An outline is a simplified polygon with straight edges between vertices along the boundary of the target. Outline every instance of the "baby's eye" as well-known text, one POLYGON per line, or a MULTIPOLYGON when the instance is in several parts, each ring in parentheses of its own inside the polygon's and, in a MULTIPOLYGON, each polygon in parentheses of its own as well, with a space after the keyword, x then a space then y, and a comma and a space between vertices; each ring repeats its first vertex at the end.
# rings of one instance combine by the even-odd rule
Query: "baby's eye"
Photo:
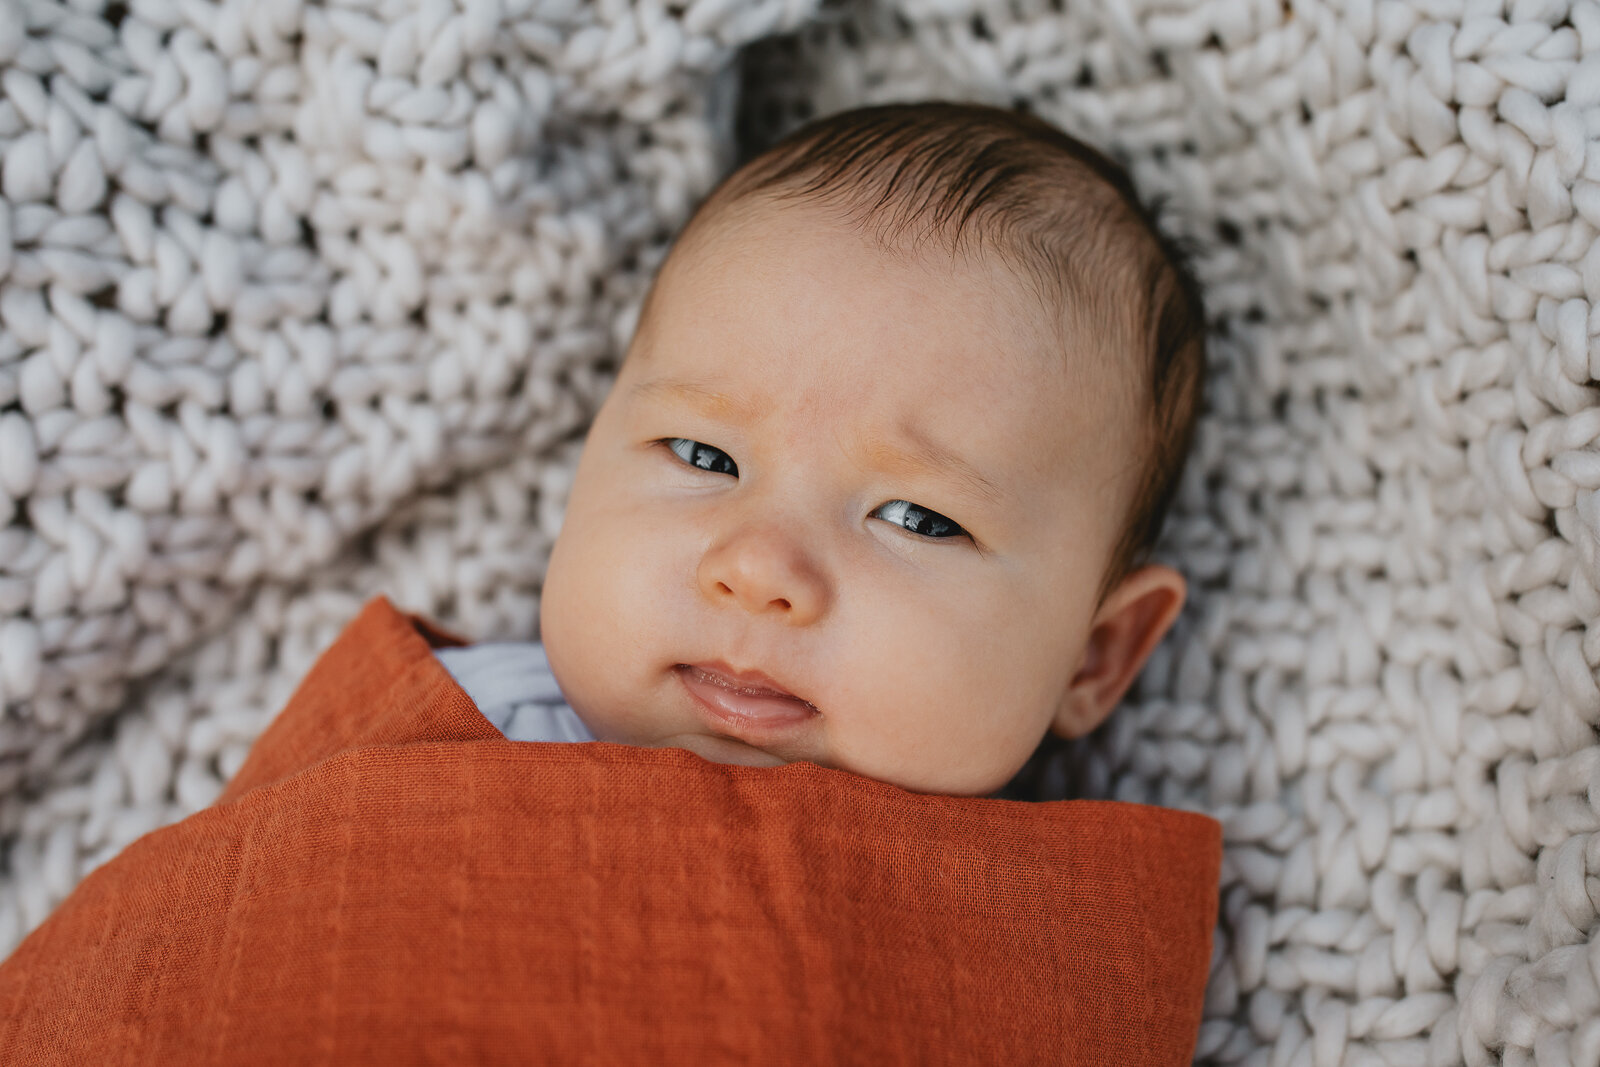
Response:
POLYGON ((872 513, 922 536, 939 539, 969 536, 965 530, 953 521, 935 512, 903 500, 893 500, 872 513))
MULTIPOLYGON (((883 505, 873 513, 918 535, 932 539, 947 539, 971 535, 954 521, 938 513, 903 500, 894 500, 883 505)), ((728 454, 717 448, 685 438, 668 438, 661 441, 683 462, 698 469, 738 476, 737 466, 728 454)))
POLYGON ((738 472, 736 465, 726 453, 717 448, 687 439, 677 438, 663 439, 670 450, 686 463, 700 469, 737 476, 738 472))

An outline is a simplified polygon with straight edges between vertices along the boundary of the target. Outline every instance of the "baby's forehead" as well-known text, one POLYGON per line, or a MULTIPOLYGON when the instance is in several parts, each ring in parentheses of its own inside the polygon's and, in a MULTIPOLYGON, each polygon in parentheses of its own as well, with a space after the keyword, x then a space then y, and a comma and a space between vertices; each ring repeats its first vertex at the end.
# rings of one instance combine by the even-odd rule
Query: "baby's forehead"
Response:
MULTIPOLYGON (((810 263, 821 263, 824 275, 866 258, 882 268, 853 274, 851 294, 860 313, 853 327, 870 330, 895 313, 946 313, 965 304, 988 313, 1008 335, 971 352, 997 375, 1025 376, 1042 367, 1068 376, 1094 407, 1109 408, 1137 393, 1136 361, 1110 349, 1107 341, 1120 333, 1094 305, 1066 306, 1058 294, 1042 291, 1035 277, 994 242, 952 246, 911 234, 888 235, 863 226, 849 205, 809 199, 758 194, 704 211, 683 232, 660 270, 641 317, 640 335, 652 313, 669 309, 670 318, 698 320, 727 301, 760 304, 765 293, 752 282, 758 271, 763 282, 792 263, 786 242, 798 237, 810 263)), ((856 356, 865 367, 894 356, 893 351, 863 343, 856 356)), ((972 406, 979 416, 998 418, 975 399, 972 406)), ((792 380, 783 386, 791 394, 798 388, 792 380)))
POLYGON ((953 242, 949 235, 933 229, 888 230, 850 201, 777 195, 767 192, 751 194, 726 203, 710 202, 681 230, 658 273, 657 288, 666 274, 689 274, 701 281, 707 273, 732 272, 770 248, 774 240, 799 234, 823 256, 858 257, 864 252, 883 265, 881 273, 864 277, 863 286, 893 288, 902 284, 906 273, 940 280, 962 278, 987 293, 1003 292, 1016 298, 1007 301, 1010 311, 1055 322, 1064 316, 1060 300, 1040 289, 1035 273, 996 236, 953 242))
MULTIPOLYGON (((659 330, 642 329, 630 354, 639 378, 690 380, 698 389, 651 392, 653 400, 699 399, 733 415, 774 407, 819 417, 858 415, 869 421, 920 415, 933 422, 951 422, 951 432, 1028 442, 1059 442, 1062 432, 1121 435, 1111 416, 1126 406, 1129 391, 1116 380, 1124 368, 1112 368, 1077 331, 1065 328, 1027 286, 1010 274, 976 276, 971 265, 954 264, 942 253, 926 254, 913 271, 907 253, 890 256, 884 276, 858 275, 844 262, 811 293, 807 277, 780 277, 769 285, 761 270, 787 259, 761 240, 761 230, 722 233, 691 251, 674 282, 657 293, 659 330), (1020 419, 1014 399, 1021 393, 1031 409, 1047 402, 1050 416, 1020 419), (735 391, 758 398, 746 406, 729 402, 735 391), (814 349, 831 353, 830 358, 811 358, 814 349)), ((811 232, 801 258, 825 262, 850 247, 860 258, 862 238, 811 232)))

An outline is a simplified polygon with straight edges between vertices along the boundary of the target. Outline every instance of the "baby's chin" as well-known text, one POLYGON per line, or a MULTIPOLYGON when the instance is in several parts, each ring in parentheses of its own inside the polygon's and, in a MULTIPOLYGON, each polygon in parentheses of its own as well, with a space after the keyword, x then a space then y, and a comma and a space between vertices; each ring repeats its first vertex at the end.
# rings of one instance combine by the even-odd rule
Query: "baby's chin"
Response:
POLYGON ((711 762, 759 767, 783 766, 787 761, 763 750, 736 740, 713 735, 688 733, 675 735, 649 743, 643 747, 673 747, 686 749, 711 762))

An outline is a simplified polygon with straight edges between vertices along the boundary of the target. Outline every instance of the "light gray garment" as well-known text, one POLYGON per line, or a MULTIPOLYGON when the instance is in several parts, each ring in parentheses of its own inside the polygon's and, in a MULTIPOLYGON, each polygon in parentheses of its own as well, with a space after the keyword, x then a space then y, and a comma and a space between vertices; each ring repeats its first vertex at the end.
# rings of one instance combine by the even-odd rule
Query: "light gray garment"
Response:
POLYGON ((585 742, 596 739, 565 700, 548 665, 541 642, 502 642, 436 649, 436 657, 477 706, 484 717, 512 741, 585 742))

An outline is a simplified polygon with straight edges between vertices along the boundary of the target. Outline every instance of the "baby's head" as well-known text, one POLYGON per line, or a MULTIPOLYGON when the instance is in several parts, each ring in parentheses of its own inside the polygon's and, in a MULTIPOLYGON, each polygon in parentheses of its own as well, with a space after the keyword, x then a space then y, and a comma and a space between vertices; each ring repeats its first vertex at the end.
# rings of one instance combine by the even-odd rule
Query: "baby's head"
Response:
POLYGON ((1146 563, 1188 450, 1203 372, 1203 316, 1197 287, 1136 200, 1124 174, 1101 156, 1034 118, 976 106, 933 104, 872 108, 837 115, 804 127, 734 173, 698 209, 659 270, 618 377, 588 436, 543 590, 541 636, 561 690, 600 741, 686 748, 714 761, 763 765, 809 760, 922 792, 985 796, 1005 786, 1048 732, 1075 738, 1108 715, 1182 607, 1186 583, 1171 567, 1146 563))

